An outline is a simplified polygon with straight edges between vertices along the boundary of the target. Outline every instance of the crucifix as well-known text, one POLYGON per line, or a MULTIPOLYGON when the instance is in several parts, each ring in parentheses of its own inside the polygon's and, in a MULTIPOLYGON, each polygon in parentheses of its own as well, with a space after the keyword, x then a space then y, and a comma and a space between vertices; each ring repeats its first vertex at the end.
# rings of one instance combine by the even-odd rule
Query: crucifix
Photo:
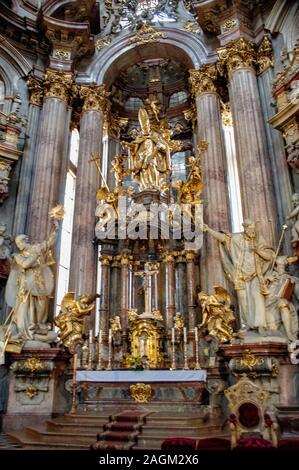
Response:
POLYGON ((151 278, 152 276, 156 276, 159 272, 159 264, 157 263, 152 263, 148 262, 146 263, 145 264, 145 270, 143 271, 137 271, 133 273, 135 274, 133 275, 142 277, 143 281, 143 285, 142 286, 144 290, 145 300, 145 313, 151 313, 152 309, 152 303, 151 299, 152 295, 152 285, 151 278))

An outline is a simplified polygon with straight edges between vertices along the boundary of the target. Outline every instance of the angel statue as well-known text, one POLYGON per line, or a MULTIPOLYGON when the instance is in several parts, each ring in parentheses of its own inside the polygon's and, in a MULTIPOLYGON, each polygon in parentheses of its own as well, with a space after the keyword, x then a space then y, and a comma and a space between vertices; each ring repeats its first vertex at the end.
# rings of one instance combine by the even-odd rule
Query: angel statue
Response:
POLYGON ((204 292, 200 292, 198 295, 199 302, 201 305, 203 314, 202 321, 198 328, 200 333, 203 330, 207 330, 209 335, 216 337, 222 343, 230 342, 234 335, 232 325, 235 320, 234 314, 231 308, 231 301, 229 293, 222 286, 214 286, 215 294, 210 295, 204 292))
POLYGON ((118 332, 121 332, 121 325, 120 318, 119 316, 115 316, 115 317, 110 319, 110 324, 112 332, 112 336, 114 337, 118 332))
POLYGON ((77 344, 83 344, 83 336, 84 318, 89 315, 95 306, 95 300, 98 296, 97 294, 88 296, 89 295, 82 295, 77 299, 75 299, 75 292, 67 292, 64 296, 61 302, 61 309, 54 321, 55 325, 59 328, 58 336, 65 347, 74 355, 77 344))
POLYGON ((54 245, 57 237, 59 222, 64 216, 64 210, 62 206, 57 206, 50 211, 50 216, 53 220, 53 227, 50 234, 49 239, 41 243, 30 244, 27 234, 18 235, 15 239, 15 243, 20 252, 13 255, 10 274, 6 285, 5 298, 6 302, 13 310, 10 331, 10 337, 13 339, 18 339, 26 341, 31 340, 40 341, 45 343, 54 341, 57 335, 53 332, 49 332, 47 321, 48 317, 48 303, 54 289, 54 275, 51 268, 53 261, 51 249, 54 245))
POLYGON ((138 116, 141 131, 133 142, 129 143, 125 142, 123 146, 129 148, 130 158, 130 166, 134 179, 138 184, 141 191, 149 189, 156 189, 160 190, 165 182, 165 178, 169 174, 171 169, 170 148, 169 143, 163 135, 163 132, 158 131, 151 128, 149 117, 147 112, 144 108, 140 108, 138 116))

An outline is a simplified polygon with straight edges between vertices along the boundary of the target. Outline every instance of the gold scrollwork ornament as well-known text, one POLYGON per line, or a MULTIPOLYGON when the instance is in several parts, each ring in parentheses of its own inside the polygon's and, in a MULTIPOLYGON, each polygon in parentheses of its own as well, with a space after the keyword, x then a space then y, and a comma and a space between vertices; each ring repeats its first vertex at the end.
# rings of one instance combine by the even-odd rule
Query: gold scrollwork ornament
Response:
POLYGON ((140 383, 136 383, 138 384, 131 385, 130 388, 130 392, 131 396, 136 402, 141 403, 147 403, 150 399, 152 395, 152 389, 150 385, 148 384, 140 383))

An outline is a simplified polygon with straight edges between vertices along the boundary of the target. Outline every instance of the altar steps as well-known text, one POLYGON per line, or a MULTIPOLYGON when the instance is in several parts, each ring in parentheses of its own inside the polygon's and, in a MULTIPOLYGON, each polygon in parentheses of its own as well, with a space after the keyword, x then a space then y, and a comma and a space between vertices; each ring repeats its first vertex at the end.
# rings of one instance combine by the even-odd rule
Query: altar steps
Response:
POLYGON ((99 448, 144 449, 160 449, 163 441, 169 437, 188 437, 194 439, 199 439, 207 437, 227 437, 229 433, 222 430, 221 422, 208 421, 206 417, 198 414, 192 415, 179 414, 170 416, 166 413, 144 412, 139 413, 140 419, 134 418, 130 420, 129 415, 135 414, 131 411, 119 413, 115 412, 110 414, 107 411, 103 414, 81 412, 77 414, 67 414, 63 416, 50 419, 41 424, 29 426, 20 431, 8 432, 8 439, 20 447, 28 449, 72 450, 89 449, 91 445, 99 441, 99 448))

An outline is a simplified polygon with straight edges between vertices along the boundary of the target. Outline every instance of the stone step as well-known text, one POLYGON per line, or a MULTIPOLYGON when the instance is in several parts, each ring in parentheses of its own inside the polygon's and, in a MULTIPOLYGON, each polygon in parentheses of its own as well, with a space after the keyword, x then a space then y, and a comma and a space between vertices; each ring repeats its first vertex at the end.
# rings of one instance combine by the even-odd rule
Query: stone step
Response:
POLYGON ((106 421, 100 424, 98 423, 82 423, 62 422, 58 422, 54 420, 47 420, 46 425, 48 431, 56 432, 77 433, 77 434, 82 432, 85 433, 94 432, 96 436, 96 434, 104 431, 104 425, 108 422, 106 421))
POLYGON ((34 450, 87 450, 89 449, 89 445, 83 444, 75 444, 71 442, 51 442, 51 439, 47 442, 42 442, 39 438, 39 436, 33 437, 31 433, 27 433, 27 429, 20 431, 16 431, 8 434, 10 440, 19 446, 23 449, 34 450))
POLYGON ((109 421, 109 417, 113 414, 107 413, 98 413, 100 414, 89 413, 83 414, 85 413, 79 414, 66 414, 61 417, 55 418, 54 419, 55 421, 60 422, 64 422, 79 423, 77 424, 84 423, 95 423, 95 422, 100 424, 109 421))
POLYGON ((88 446, 93 443, 96 438, 97 432, 91 432, 68 432, 48 431, 46 425, 35 425, 37 426, 27 427, 25 429, 28 435, 32 437, 34 441, 39 441, 42 443, 49 443, 47 442, 56 443, 66 443, 79 444, 88 446))

